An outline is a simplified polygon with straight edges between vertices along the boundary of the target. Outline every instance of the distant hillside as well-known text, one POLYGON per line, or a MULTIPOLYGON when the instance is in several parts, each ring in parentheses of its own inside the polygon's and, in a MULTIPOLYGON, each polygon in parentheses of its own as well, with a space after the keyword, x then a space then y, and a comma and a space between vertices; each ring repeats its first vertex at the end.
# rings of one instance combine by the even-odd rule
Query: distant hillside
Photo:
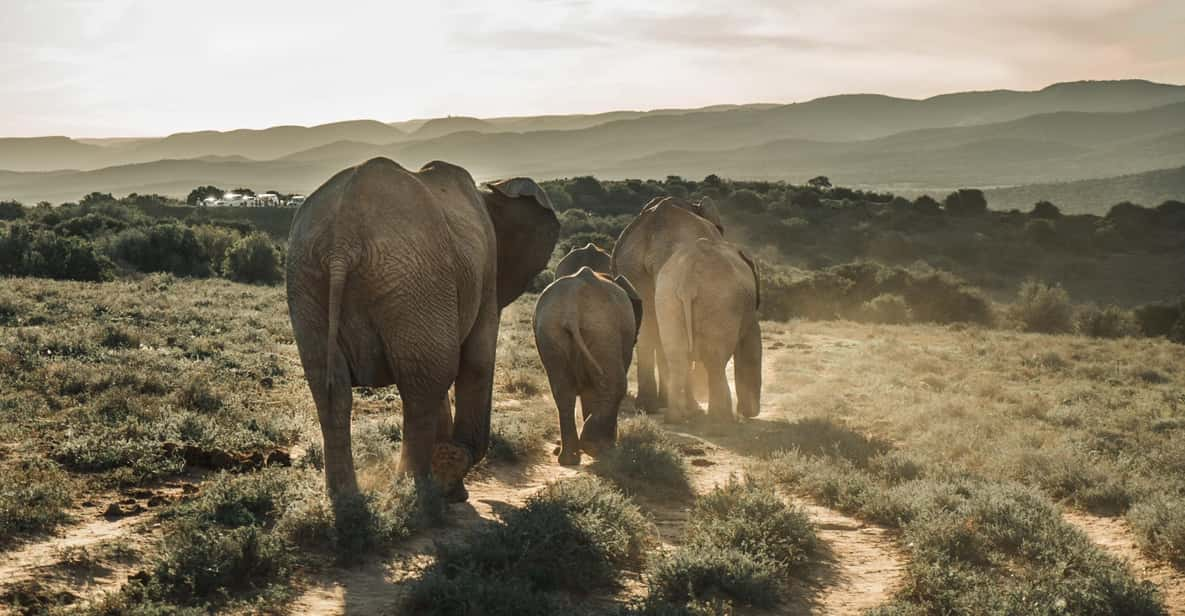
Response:
POLYGON ((887 184, 945 188, 963 185, 993 186, 1082 179, 1162 168, 1185 163, 1185 102, 1146 110, 1122 113, 1059 112, 1032 116, 1008 122, 978 126, 915 130, 868 141, 825 142, 796 139, 774 141, 756 146, 716 151, 667 151, 623 162, 602 172, 609 177, 630 173, 649 176, 670 172, 696 178, 708 173, 747 178, 806 178, 823 175, 865 185, 887 184))
POLYGON ((1122 176, 1062 183, 1037 184, 984 191, 992 209, 1014 209, 1029 210, 1036 201, 1045 200, 1053 202, 1065 213, 1104 215, 1116 203, 1129 201, 1150 207, 1154 207, 1168 200, 1185 201, 1185 166, 1122 176))
POLYGON ((107 159, 107 153, 102 147, 77 141, 61 136, 52 137, 22 138, 0 138, 0 169, 15 171, 43 170, 87 167, 100 164, 107 159))
POLYGON ((92 189, 113 192, 161 192, 180 197, 195 185, 249 185, 299 192, 310 191, 338 170, 375 156, 387 156, 412 169, 437 158, 465 166, 479 179, 527 174, 541 179, 593 174, 605 178, 723 175, 736 178, 801 180, 823 174, 850 185, 883 186, 906 192, 969 186, 985 188, 1106 177, 1185 165, 1185 87, 1138 81, 1059 83, 1035 92, 994 91, 958 93, 917 100, 865 94, 834 96, 792 105, 721 106, 691 110, 622 111, 604 114, 486 119, 455 117, 411 121, 394 126, 372 121, 345 122, 312 127, 285 126, 261 130, 182 133, 159 139, 76 141, 63 138, 0 141, 0 161, 19 171, 77 168, 75 172, 0 173, 0 197, 26 201, 75 199, 92 189))
POLYGON ((432 139, 454 133, 466 131, 489 132, 496 130, 494 125, 486 121, 471 117, 454 116, 453 117, 430 119, 412 133, 412 139, 423 140, 432 139))
MULTIPOLYGON (((167 159, 183 159, 210 156, 241 156, 258 161, 289 157, 312 161, 309 151, 340 142, 354 142, 358 152, 405 141, 410 133, 425 151, 439 151, 454 159, 461 150, 472 148, 501 155, 509 148, 531 147, 515 158, 518 164, 538 169, 544 164, 573 169, 583 164, 602 169, 665 151, 725 150, 763 145, 780 139, 803 139, 828 142, 870 140, 917 129, 961 127, 1004 122, 1059 111, 1102 112, 1129 112, 1185 101, 1185 87, 1132 80, 1126 81, 1061 83, 1031 93, 1006 90, 956 93, 915 100, 868 94, 831 96, 791 105, 719 105, 705 108, 497 118, 450 117, 385 124, 367 119, 309 127, 281 126, 261 130, 207 131, 174 134, 163 138, 79 140, 48 138, 33 140, 0 140, 0 169, 23 171, 96 168, 167 159), (525 141, 518 134, 532 135, 525 141)), ((355 162, 356 154, 338 145, 324 160, 328 163, 355 162)))

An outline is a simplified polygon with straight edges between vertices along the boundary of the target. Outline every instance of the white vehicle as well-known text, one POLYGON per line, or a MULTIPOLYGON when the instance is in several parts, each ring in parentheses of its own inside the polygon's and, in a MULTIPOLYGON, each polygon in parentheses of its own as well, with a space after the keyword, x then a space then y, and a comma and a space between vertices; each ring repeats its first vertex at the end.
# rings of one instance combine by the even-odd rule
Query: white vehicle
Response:
POLYGON ((289 207, 297 207, 301 205, 305 201, 306 197, 302 195, 294 195, 287 201, 286 205, 289 207))

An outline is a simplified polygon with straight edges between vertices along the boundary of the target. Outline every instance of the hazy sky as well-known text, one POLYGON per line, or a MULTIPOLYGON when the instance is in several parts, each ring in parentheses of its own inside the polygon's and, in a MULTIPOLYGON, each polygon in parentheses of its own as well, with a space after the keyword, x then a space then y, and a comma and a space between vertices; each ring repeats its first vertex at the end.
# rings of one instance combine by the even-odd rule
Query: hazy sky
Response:
POLYGON ((386 121, 451 114, 488 116, 701 106, 719 103, 792 102, 835 93, 874 92, 913 97, 967 89, 1035 89, 1059 80, 1137 78, 1185 83, 1185 1, 1181 0, 809 0, 729 0, 711 3, 688 0, 523 0, 432 2, 255 0, 0 0, 0 137, 63 134, 78 136, 158 135, 177 131, 317 123, 366 117, 386 121))

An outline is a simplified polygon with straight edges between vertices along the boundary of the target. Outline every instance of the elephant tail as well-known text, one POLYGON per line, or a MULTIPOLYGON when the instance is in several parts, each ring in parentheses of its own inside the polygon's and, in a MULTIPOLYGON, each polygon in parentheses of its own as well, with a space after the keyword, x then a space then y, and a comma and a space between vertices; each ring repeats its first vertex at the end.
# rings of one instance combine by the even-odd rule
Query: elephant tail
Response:
POLYGON ((326 371, 326 385, 327 391, 331 391, 336 367, 335 365, 339 350, 339 342, 338 337, 341 308, 341 301, 350 264, 348 260, 338 255, 331 255, 328 261, 329 287, 328 296, 328 329, 326 371))
POLYGON ((569 328, 570 333, 578 349, 593 373, 594 378, 601 379, 605 373, 587 346, 583 338, 578 325, 574 325, 569 328))

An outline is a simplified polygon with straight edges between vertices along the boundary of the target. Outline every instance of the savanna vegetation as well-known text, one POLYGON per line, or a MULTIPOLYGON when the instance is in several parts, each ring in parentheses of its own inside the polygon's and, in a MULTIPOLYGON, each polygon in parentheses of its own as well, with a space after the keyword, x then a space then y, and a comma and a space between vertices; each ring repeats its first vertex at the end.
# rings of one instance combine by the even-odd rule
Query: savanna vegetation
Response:
POLYGON ((821 505, 887 531, 904 569, 870 614, 1000 613, 1161 614, 1183 595, 1127 566, 1073 524, 1067 513, 1119 521, 1144 556, 1180 578, 1185 556, 1185 380, 1185 313, 1180 284, 1162 269, 1180 261, 1184 207, 1117 205, 1106 217, 1066 216, 1046 202, 1027 212, 992 212, 976 190, 913 200, 831 186, 825 177, 800 186, 709 178, 605 182, 586 177, 544 183, 564 225, 556 256, 592 240, 607 249, 643 203, 662 194, 715 199, 725 217, 726 236, 747 246, 762 262, 766 384, 761 416, 733 427, 665 425, 624 408, 618 446, 575 470, 558 470, 554 461, 555 413, 531 334, 532 294, 505 310, 499 342, 491 449, 463 506, 420 497, 394 472, 402 438, 399 396, 395 389, 356 389, 353 434, 363 498, 335 514, 324 495, 316 415, 292 339, 281 285, 286 210, 195 210, 161 197, 92 195, 61 207, 0 204, 0 534, 1 602, 19 613, 145 614, 231 612, 305 612, 324 579, 344 581, 345 602, 364 612, 549 614, 579 606, 594 614, 720 614, 799 606, 827 559, 839 559, 806 504, 821 505), (31 550, 95 523, 107 536, 26 567, 31 550))

